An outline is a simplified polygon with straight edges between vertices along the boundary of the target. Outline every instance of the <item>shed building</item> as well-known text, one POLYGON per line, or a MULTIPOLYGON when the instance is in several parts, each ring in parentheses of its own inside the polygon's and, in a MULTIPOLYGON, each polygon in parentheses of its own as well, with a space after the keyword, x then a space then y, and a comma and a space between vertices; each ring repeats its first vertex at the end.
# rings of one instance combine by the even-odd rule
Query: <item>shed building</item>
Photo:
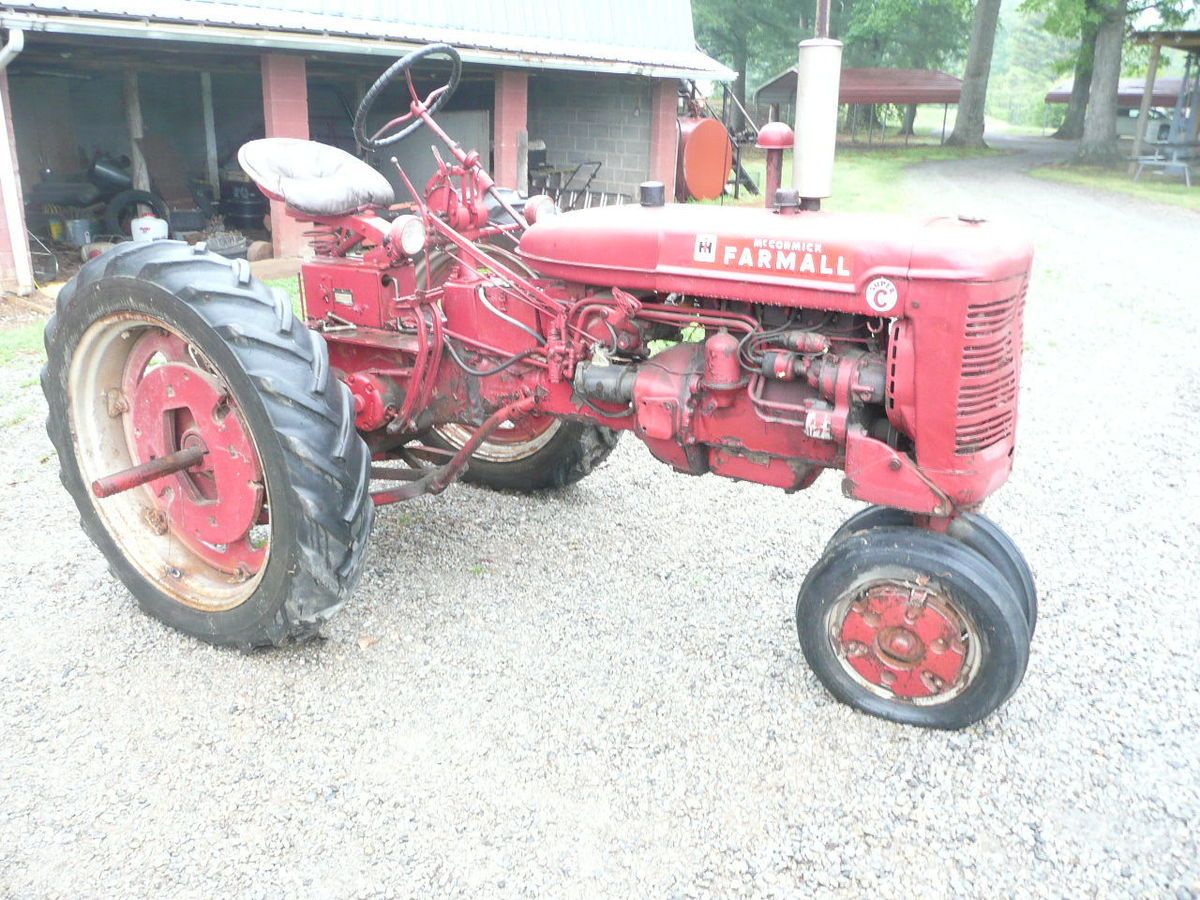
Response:
MULTIPOLYGON (((646 178, 662 180, 671 192, 675 175, 677 88, 679 78, 729 80, 734 73, 696 49, 689 0, 662 0, 655 6, 654 27, 647 28, 644 2, 615 0, 602 4, 565 0, 549 6, 521 0, 469 0, 458 4, 335 3, 330 0, 265 0, 258 2, 194 0, 92 0, 85 2, 22 2, 0 7, 0 41, 9 47, 0 77, 5 132, 0 138, 0 289, 28 291, 32 281, 23 215, 23 195, 46 171, 79 171, 100 154, 131 157, 135 178, 144 162, 139 136, 154 138, 174 152, 186 172, 218 184, 241 143, 258 136, 311 138, 353 149, 351 122, 358 99, 392 60, 425 43, 446 42, 458 48, 465 62, 462 86, 439 119, 452 135, 480 150, 500 185, 517 186, 526 169, 518 148, 541 141, 550 166, 600 162, 593 190, 629 195, 646 178)), ((304 249, 302 226, 286 218, 276 203, 270 215, 276 255, 296 255, 304 249)), ((401 144, 401 159, 422 181, 433 165, 427 134, 418 133, 401 144)), ((399 110, 404 102, 399 91, 379 102, 380 111, 399 110)))

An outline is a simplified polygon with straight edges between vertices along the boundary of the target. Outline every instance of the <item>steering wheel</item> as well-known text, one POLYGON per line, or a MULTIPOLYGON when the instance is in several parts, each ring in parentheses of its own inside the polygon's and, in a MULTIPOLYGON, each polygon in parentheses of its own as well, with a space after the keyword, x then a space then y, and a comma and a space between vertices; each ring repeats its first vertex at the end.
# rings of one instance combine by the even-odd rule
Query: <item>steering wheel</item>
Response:
POLYGON ((388 68, 375 82, 365 95, 357 111, 353 125, 353 134, 358 145, 367 151, 378 151, 397 143, 421 127, 423 119, 418 113, 423 112, 431 115, 441 108, 455 91, 461 79, 462 63, 458 52, 448 44, 437 43, 425 46, 404 56, 388 68), (406 78, 412 103, 408 112, 386 123, 374 134, 368 137, 365 132, 367 118, 375 102, 386 87, 402 75, 406 78), (413 65, 426 58, 438 55, 447 57, 451 63, 452 69, 449 81, 431 92, 423 100, 417 96, 411 73, 413 65))

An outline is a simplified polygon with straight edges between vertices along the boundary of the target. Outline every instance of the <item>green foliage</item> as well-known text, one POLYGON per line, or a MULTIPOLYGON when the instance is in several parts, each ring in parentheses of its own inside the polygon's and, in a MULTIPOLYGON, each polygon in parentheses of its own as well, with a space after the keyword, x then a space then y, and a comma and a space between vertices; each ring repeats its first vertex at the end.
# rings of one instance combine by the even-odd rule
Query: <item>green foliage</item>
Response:
POLYGON ((883 66, 907 68, 939 68, 962 55, 968 41, 973 3, 968 0, 852 0, 841 5, 839 16, 835 16, 834 25, 845 46, 844 56, 849 66, 883 66))
POLYGON ((44 357, 44 349, 42 336, 45 324, 42 320, 0 329, 0 366, 5 366, 19 360, 28 361, 44 357))
MULTIPOLYGON (((1046 26, 1045 14, 1031 11, 1027 2, 1015 11, 1002 12, 1001 23, 994 50, 986 109, 988 116, 1018 125, 1033 126, 1043 124, 1043 117, 1048 115, 1043 98, 1049 89, 1073 69, 1075 55, 1079 47, 1079 35, 1065 36, 1046 26)), ((1052 107, 1048 114, 1059 119, 1065 107, 1052 107)))
POLYGON ((795 62, 796 44, 803 37, 809 36, 815 7, 813 0, 802 0, 799 4, 785 0, 693 0, 693 18, 697 41, 703 49, 739 72, 744 65, 748 85, 758 84, 795 62))

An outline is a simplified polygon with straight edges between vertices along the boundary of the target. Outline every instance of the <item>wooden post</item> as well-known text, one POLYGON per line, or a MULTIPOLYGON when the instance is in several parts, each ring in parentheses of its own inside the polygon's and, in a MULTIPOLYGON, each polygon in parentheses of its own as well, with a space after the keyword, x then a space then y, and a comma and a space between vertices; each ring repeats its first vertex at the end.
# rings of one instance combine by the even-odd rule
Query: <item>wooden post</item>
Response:
POLYGON ((1152 101, 1157 70, 1161 52, 1161 43, 1156 39, 1152 45, 1147 75, 1139 110, 1139 114, 1136 133, 1132 155, 1133 159, 1129 164, 1128 171, 1130 175, 1135 173, 1137 166, 1136 158, 1141 155, 1145 138, 1152 101))
POLYGON ((205 138, 206 160, 207 175, 212 187, 214 199, 220 200, 220 180, 216 138, 211 76, 209 72, 202 72, 200 76, 201 82, 202 106, 205 138))
POLYGON ((137 72, 132 68, 125 68, 123 94, 126 118, 131 147, 130 157, 132 162, 132 182, 135 190, 150 191, 150 183, 147 165, 139 143, 144 136, 144 131, 137 72))

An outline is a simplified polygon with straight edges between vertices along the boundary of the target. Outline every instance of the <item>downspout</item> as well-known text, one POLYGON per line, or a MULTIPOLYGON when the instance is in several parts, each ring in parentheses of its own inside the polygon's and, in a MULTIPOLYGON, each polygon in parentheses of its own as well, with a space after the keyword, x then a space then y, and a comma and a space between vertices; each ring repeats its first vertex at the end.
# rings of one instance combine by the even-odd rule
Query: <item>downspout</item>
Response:
MULTIPOLYGON (((15 154, 15 139, 11 116, 4 115, 4 124, 0 131, 0 196, 4 201, 4 212, 14 263, 18 294, 23 296, 33 292, 35 286, 23 212, 23 204, 21 187, 17 174, 17 160, 15 154)), ((9 63, 24 50, 24 31, 10 28, 7 39, 0 49, 0 73, 4 73, 9 63)), ((7 94, 7 80, 4 87, 7 94)))

